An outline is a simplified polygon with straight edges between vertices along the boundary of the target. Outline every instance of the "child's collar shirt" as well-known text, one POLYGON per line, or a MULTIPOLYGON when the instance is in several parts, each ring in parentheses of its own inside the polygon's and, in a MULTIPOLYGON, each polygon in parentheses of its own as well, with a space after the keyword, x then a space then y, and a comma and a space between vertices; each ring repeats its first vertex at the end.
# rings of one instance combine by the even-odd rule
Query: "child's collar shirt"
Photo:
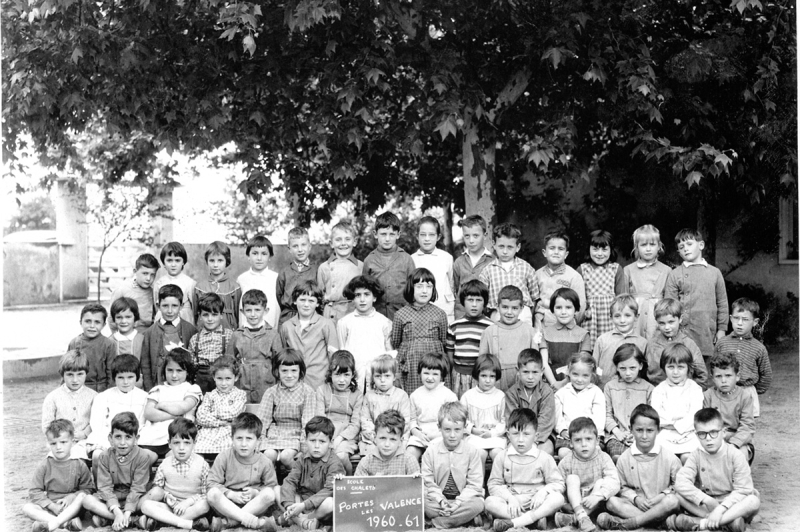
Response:
POLYGON ((655 260, 651 262, 647 262, 642 260, 637 260, 635 264, 637 268, 642 269, 648 268, 653 266, 659 263, 659 261, 655 260))
POLYGON ((115 331, 112 336, 119 341, 133 341, 139 332, 135 328, 132 329, 130 334, 126 336, 118 331, 115 331))
POLYGON ((295 272, 302 273, 310 267, 310 258, 308 258, 302 262, 297 262, 294 260, 291 261, 290 266, 295 272))
POLYGON ((510 445, 509 446, 506 452, 506 456, 511 456, 515 455, 524 456, 529 456, 535 459, 539 457, 541 452, 535 444, 527 451, 523 453, 518 452, 516 448, 510 445))
POLYGON ((181 320, 179 316, 174 319, 175 320, 169 321, 168 321, 162 317, 159 320, 159 321, 163 328, 163 326, 168 324, 172 325, 177 328, 178 327, 181 320))
POLYGON ((569 323, 565 324, 560 323, 562 322, 556 321, 555 326, 556 329, 561 330, 565 329, 570 330, 574 329, 577 325, 574 319, 572 319, 569 323))
POLYGON ((562 263, 554 268, 548 263, 544 268, 544 272, 550 276, 554 276, 562 274, 566 272, 566 263, 562 263))
POLYGON ((646 456, 651 457, 649 456, 655 457, 661 453, 661 447, 657 441, 649 452, 645 453, 640 450, 635 443, 629 447, 632 456, 646 456))
POLYGON ((693 262, 683 261, 683 266, 687 268, 691 267, 692 266, 702 266, 706 267, 709 266, 706 260, 701 258, 698 262, 693 262))

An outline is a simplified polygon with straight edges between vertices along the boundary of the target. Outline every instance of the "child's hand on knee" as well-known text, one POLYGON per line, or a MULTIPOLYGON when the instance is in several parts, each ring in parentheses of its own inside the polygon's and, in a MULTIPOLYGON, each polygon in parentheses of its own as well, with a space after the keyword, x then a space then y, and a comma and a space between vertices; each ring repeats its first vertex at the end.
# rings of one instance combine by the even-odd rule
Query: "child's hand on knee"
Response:
POLYGON ((243 492, 231 491, 228 497, 229 500, 240 506, 245 504, 249 500, 245 500, 245 496, 243 492))
POLYGON ((300 514, 304 508, 304 503, 294 503, 287 507, 284 513, 284 518, 289 519, 296 516, 300 514))
POLYGON ((173 510, 176 515, 181 516, 194 504, 194 501, 191 497, 182 501, 174 506, 173 510))
POLYGON ((651 508, 650 501, 643 496, 636 496, 633 502, 636 507, 641 511, 645 512, 651 508))
POLYGON ((708 528, 713 529, 718 529, 720 526, 720 522, 725 512, 725 507, 719 505, 707 516, 708 524, 708 528))
POLYGON ((512 496, 508 501, 508 505, 509 515, 513 518, 519 517, 522 512, 522 508, 520 502, 516 498, 512 496))
POLYGON ((589 495, 583 499, 582 504, 587 511, 587 512, 591 513, 603 499, 597 495, 589 495))

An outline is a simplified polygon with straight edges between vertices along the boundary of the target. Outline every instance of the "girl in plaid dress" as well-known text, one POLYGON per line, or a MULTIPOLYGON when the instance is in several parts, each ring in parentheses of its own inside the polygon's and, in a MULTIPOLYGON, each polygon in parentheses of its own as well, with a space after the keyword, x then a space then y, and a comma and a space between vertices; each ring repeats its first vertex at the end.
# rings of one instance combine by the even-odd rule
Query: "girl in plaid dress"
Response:
POLYGON ((425 268, 417 268, 407 279, 404 297, 409 304, 398 311, 394 317, 391 338, 392 347, 398 351, 397 358, 401 373, 403 389, 410 394, 422 384, 417 368, 420 360, 425 354, 432 353, 444 356, 444 349, 448 324, 445 312, 431 303, 437 299, 436 281, 433 274, 425 268))
POLYGON ((609 232, 602 230, 595 230, 590 235, 589 261, 580 265, 579 272, 584 280, 585 285, 587 306, 585 310, 582 326, 589 330, 592 349, 597 338, 602 334, 612 330, 613 326, 610 315, 610 310, 615 296, 625 292, 625 286, 623 270, 616 261, 616 252, 613 245, 613 237, 609 232))
POLYGON ((285 349, 276 356, 272 371, 278 384, 268 389, 264 394, 257 413, 263 424, 263 438, 259 448, 274 463, 279 460, 287 469, 291 469, 293 460, 299 451, 303 427, 314 417, 316 410, 316 395, 313 389, 303 381, 306 368, 301 352, 293 349, 285 349))
POLYGON ((232 356, 224 356, 217 359, 211 364, 210 373, 213 377, 216 387, 205 395, 197 411, 196 417, 199 430, 195 445, 195 452, 202 455, 209 461, 213 461, 217 454, 231 448, 231 422, 239 414, 244 412, 247 399, 247 393, 235 387, 239 374, 239 363, 232 356))

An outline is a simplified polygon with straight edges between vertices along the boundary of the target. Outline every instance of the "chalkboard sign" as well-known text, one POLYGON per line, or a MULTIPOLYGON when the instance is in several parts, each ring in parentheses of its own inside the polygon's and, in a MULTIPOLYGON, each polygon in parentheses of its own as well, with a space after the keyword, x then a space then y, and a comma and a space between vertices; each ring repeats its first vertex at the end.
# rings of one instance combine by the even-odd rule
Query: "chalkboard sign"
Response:
POLYGON ((334 532, 364 532, 372 530, 383 532, 403 532, 422 531, 424 526, 423 489, 422 477, 415 478, 403 476, 376 476, 372 477, 346 477, 334 482, 334 532))

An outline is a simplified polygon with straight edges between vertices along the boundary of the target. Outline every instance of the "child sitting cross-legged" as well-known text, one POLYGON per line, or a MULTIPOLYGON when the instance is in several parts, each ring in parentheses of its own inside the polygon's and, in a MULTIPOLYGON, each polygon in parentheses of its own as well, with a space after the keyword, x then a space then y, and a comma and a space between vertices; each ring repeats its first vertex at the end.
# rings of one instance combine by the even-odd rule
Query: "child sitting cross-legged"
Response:
POLYGON ((390 354, 384 354, 374 359, 371 364, 371 385, 364 398, 361 413, 361 436, 360 451, 362 456, 366 455, 375 444, 376 422, 379 415, 383 412, 390 409, 398 411, 405 421, 401 436, 403 449, 407 445, 410 431, 410 426, 413 422, 413 412, 408 394, 400 388, 394 386, 395 377, 397 370, 397 362, 390 354))
POLYGON ((262 517, 275 500, 276 475, 272 462, 262 453, 257 452, 259 439, 263 426, 261 420, 254 414, 242 412, 233 419, 230 425, 231 446, 217 456, 209 474, 209 489, 207 495, 209 506, 222 517, 213 516, 210 530, 217 531, 238 526, 261 530, 275 530, 275 520, 271 517, 262 517))
POLYGON ((443 384, 448 372, 448 365, 445 359, 441 355, 430 353, 423 356, 418 365, 417 369, 423 385, 410 394, 411 405, 415 415, 415 422, 411 428, 411 435, 407 452, 412 456, 419 460, 431 441, 441 436, 438 425, 438 413, 441 406, 445 403, 458 400, 456 395, 443 384))
POLYGON ((582 532, 597 530, 590 517, 599 514, 605 507, 605 502, 619 491, 620 482, 616 467, 611 459, 606 453, 601 451, 598 441, 598 429, 589 417, 579 417, 570 422, 569 431, 572 451, 559 462, 559 470, 565 479, 568 504, 559 512, 555 513, 555 522, 557 527, 577 525, 582 532))
POLYGON ((97 493, 87 495, 83 501, 83 507, 93 514, 92 521, 96 528, 111 525, 114 530, 120 530, 128 527, 134 522, 133 518, 139 509, 140 501, 147 490, 152 466, 157 459, 157 455, 151 451, 139 447, 137 443, 139 426, 138 418, 132 412, 120 412, 113 417, 106 435, 110 447, 104 451, 93 454, 93 470, 97 480, 97 493))
POLYGON ((539 530, 546 530, 546 520, 563 506, 564 501, 565 482, 552 456, 539 450, 536 445, 537 421, 535 414, 529 409, 522 408, 512 411, 507 423, 508 429, 509 447, 500 453, 493 462, 492 469, 488 483, 489 496, 485 502, 486 511, 494 517, 493 527, 496 532, 503 532, 513 527, 525 527, 535 523, 539 530))
POLYGON ((83 461, 70 457, 74 438, 74 428, 70 421, 63 419, 57 419, 49 423, 45 430, 50 452, 45 460, 34 470, 32 483, 29 492, 29 502, 23 506, 23 513, 34 521, 32 532, 49 532, 65 526, 70 530, 82 530, 79 515, 84 497, 94 489, 91 473, 83 461))
POLYGON ((752 395, 746 390, 736 384, 739 380, 739 362, 734 355, 727 353, 718 353, 711 358, 710 368, 713 386, 704 392, 703 408, 715 408, 722 415, 723 423, 725 428, 723 436, 725 441, 741 451, 750 464, 754 455, 753 439, 755 432, 754 408, 752 395))
POLYGON ((374 445, 366 455, 360 460, 355 472, 355 476, 419 475, 420 468, 416 458, 405 452, 402 443, 406 425, 406 421, 399 411, 389 409, 381 413, 375 421, 375 428, 374 445))
POLYGON ((228 449, 231 445, 230 434, 231 422, 236 416, 244 411, 247 397, 245 392, 235 387, 239 372, 239 362, 232 357, 224 356, 215 360, 211 365, 210 371, 215 383, 215 388, 206 394, 197 410, 196 417, 199 430, 194 451, 212 462, 216 455, 228 449))

